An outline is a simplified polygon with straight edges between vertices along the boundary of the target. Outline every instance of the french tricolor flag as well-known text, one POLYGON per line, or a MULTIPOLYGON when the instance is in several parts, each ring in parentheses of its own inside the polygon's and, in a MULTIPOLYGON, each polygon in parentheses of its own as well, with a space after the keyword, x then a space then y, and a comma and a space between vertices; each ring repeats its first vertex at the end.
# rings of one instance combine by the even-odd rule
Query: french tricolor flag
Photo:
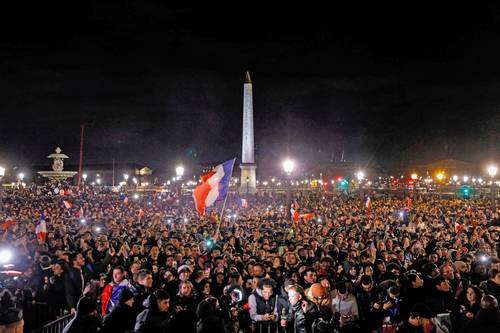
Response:
POLYGON ((72 207, 72 202, 68 201, 69 200, 64 200, 63 203, 66 209, 71 209, 72 207))
POLYGON ((248 201, 246 199, 242 198, 240 200, 240 206, 243 208, 248 208, 249 206, 248 201))
POLYGON ((211 171, 201 177, 201 184, 197 186, 193 193, 194 200, 196 209, 200 215, 204 215, 206 207, 213 205, 217 201, 224 201, 229 191, 229 184, 235 162, 235 158, 218 165, 211 171))
POLYGON ((37 236, 45 242, 47 230, 46 226, 45 215, 42 213, 37 222, 35 232, 37 236))
POLYGON ((365 205, 366 209, 369 211, 370 211, 372 206, 372 202, 370 196, 366 196, 365 205))

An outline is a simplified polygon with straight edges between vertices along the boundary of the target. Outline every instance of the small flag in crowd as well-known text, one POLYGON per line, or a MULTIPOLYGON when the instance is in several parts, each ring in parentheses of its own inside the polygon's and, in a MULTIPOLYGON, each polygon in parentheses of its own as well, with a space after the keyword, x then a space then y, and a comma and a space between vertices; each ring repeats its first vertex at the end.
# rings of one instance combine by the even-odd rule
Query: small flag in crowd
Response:
POLYGON ((242 198, 240 200, 240 206, 243 208, 247 208, 249 207, 248 202, 246 199, 242 198))
POLYGON ((299 211, 298 213, 299 206, 296 200, 295 200, 291 203, 290 210, 291 218, 296 222, 299 218, 299 211))
POLYGON ((307 222, 308 221, 314 218, 315 216, 315 214, 313 213, 306 213, 304 214, 300 214, 299 217, 303 219, 303 220, 307 222))
POLYGON ((14 221, 10 216, 8 217, 7 217, 5 221, 0 226, 0 228, 4 229, 5 230, 6 230, 11 227, 14 223, 14 221))
POLYGON ((365 206, 368 211, 370 211, 372 206, 372 202, 370 197, 371 196, 367 195, 365 201, 365 206))
POLYGON ((456 222, 454 223, 455 233, 458 234, 461 232, 461 231, 463 227, 460 223, 456 222))
POLYGON ((39 218, 36 224, 36 227, 35 232, 37 236, 45 242, 47 230, 46 226, 45 215, 42 213, 39 218))
POLYGON ((63 202, 66 209, 71 209, 72 207, 72 202, 68 201, 69 200, 64 200, 63 202))
POLYGON ((196 209, 200 215, 204 215, 206 207, 211 206, 217 201, 223 201, 227 196, 229 188, 229 183, 235 162, 235 158, 218 165, 208 173, 203 175, 201 178, 202 182, 196 188, 193 193, 193 197, 196 209))
POLYGON ((79 207, 81 208, 76 212, 76 216, 79 217, 79 218, 84 216, 84 214, 83 207, 79 207))

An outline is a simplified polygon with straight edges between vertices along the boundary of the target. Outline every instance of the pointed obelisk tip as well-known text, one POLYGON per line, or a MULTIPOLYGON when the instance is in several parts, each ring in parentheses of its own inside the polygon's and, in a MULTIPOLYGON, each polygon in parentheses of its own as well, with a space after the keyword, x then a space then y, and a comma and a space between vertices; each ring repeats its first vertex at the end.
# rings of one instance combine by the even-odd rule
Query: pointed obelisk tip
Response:
POLYGON ((246 71, 246 74, 244 83, 247 84, 245 83, 250 83, 250 84, 252 83, 251 80, 249 71, 246 71))

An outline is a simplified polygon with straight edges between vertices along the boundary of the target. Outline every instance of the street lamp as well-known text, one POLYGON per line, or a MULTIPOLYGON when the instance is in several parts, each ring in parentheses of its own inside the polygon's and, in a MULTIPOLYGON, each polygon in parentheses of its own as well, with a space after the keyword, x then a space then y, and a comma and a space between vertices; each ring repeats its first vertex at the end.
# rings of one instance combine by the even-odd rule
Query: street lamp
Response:
POLYGON ((85 172, 82 176, 82 177, 84 181, 85 182, 88 176, 85 172))
POLYGON ((441 183, 445 177, 444 173, 442 172, 440 172, 436 174, 436 177, 439 183, 438 182, 439 190, 439 197, 441 200, 442 196, 442 185, 441 183))
MULTIPOLYGON (((293 171, 295 167, 295 162, 287 157, 282 163, 283 170, 284 170, 287 176, 287 196, 286 198, 287 202, 286 206, 290 205, 291 201, 291 174, 293 171)), ((289 209, 287 209, 287 213, 289 217, 291 217, 289 209)))
MULTIPOLYGON (((177 166, 175 169, 176 174, 177 178, 175 179, 180 180, 184 174, 184 167, 182 166, 177 166)), ((178 195, 181 196, 182 192, 182 185, 180 181, 179 181, 177 185, 177 187, 178 195)))
POLYGON ((175 167, 177 168, 175 169, 177 177, 182 177, 184 173, 184 167, 182 166, 177 166, 179 167, 175 167))
POLYGON ((495 165, 492 164, 488 166, 487 171, 489 175, 491 178, 491 186, 490 190, 491 194, 491 207, 493 214, 495 211, 495 196, 494 179, 497 173, 498 169, 496 165, 495 165))
POLYGON ((362 198, 362 188, 361 183, 365 176, 364 172, 360 170, 356 173, 356 177, 358 181, 358 189, 360 198, 362 198))
POLYGON ((3 216, 3 200, 2 202, 3 196, 3 191, 2 180, 5 174, 5 168, 0 166, 0 218, 4 217, 3 216))
POLYGON ((124 175, 123 173, 123 177, 125 181, 128 181, 129 177, 129 175, 125 173, 124 175))
POLYGON ((25 174, 21 172, 21 173, 18 174, 18 178, 20 182, 21 181, 22 182, 25 176, 25 174))

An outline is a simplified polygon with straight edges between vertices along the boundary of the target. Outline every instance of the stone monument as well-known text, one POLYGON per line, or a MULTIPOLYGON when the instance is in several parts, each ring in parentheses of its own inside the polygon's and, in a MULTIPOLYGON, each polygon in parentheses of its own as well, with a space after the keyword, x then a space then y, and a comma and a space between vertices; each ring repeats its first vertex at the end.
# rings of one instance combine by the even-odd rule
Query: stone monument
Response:
POLYGON ((243 116, 242 150, 242 163, 240 164, 241 174, 239 193, 243 194, 252 194, 256 193, 256 167, 254 153, 254 137, 253 114, 252 82, 251 81, 250 74, 247 70, 244 85, 243 116))

